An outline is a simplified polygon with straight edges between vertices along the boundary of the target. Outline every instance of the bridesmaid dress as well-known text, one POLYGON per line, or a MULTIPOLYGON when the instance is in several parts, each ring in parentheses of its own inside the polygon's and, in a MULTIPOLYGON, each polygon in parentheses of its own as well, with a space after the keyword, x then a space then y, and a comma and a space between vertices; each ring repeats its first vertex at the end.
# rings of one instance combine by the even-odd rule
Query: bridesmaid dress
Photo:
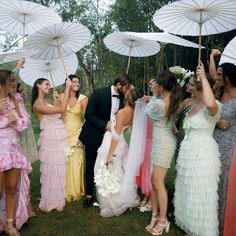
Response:
POLYGON ((68 136, 63 123, 61 119, 61 114, 44 114, 40 122, 40 127, 41 131, 39 139, 39 143, 40 149, 39 148, 40 170, 41 174, 40 178, 41 188, 41 197, 39 207, 42 211, 49 212, 54 209, 61 211, 65 205, 65 194, 66 172, 66 167, 67 157, 64 150, 68 147, 67 136, 68 136))
POLYGON ((218 196, 217 192, 220 172, 220 163, 218 146, 213 137, 213 132, 217 121, 219 120, 221 112, 221 105, 218 101, 218 112, 213 116, 209 115, 208 111, 205 107, 195 114, 190 117, 187 113, 183 124, 185 136, 181 143, 176 165, 177 175, 175 183, 174 205, 175 207, 175 218, 176 224, 184 230, 188 234, 192 236, 219 236, 217 211, 218 209, 218 196))
POLYGON ((28 128, 22 132, 20 134, 20 141, 22 148, 22 150, 25 156, 30 162, 30 163, 34 163, 37 159, 38 161, 38 154, 37 145, 36 143, 34 134, 32 125, 30 124, 28 128))
MULTIPOLYGON (((21 117, 15 112, 15 106, 8 96, 7 101, 8 105, 8 109, 12 109, 16 116, 18 120, 14 123, 10 123, 5 114, 6 111, 2 110, 0 112, 0 172, 9 170, 13 168, 20 169, 21 171, 18 183, 17 192, 17 206, 14 219, 16 227, 18 231, 27 220, 29 216, 28 212, 29 194, 30 181, 28 177, 28 173, 30 173, 32 169, 30 164, 26 158, 23 154, 22 149, 20 144, 19 133, 26 129, 29 126, 30 120, 23 103, 23 100, 19 94, 13 94, 18 106, 21 117)), ((0 232, 4 230, 6 219, 5 193, 4 190, 2 196, 0 200, 0 232)))
POLYGON ((76 145, 83 123, 83 112, 80 104, 82 100, 87 97, 84 95, 80 94, 79 99, 78 97, 77 103, 74 107, 70 108, 69 104, 66 112, 62 117, 65 127, 68 133, 68 143, 72 148, 73 152, 69 158, 66 168, 66 201, 79 200, 84 194, 84 153, 83 148, 77 147, 76 145))
POLYGON ((224 220, 227 194, 228 177, 231 164, 233 156, 234 145, 236 141, 236 99, 234 98, 224 102, 222 106, 222 113, 220 119, 224 119, 229 121, 230 123, 230 128, 226 130, 223 130, 216 127, 214 131, 214 137, 219 146, 221 166, 221 172, 219 186, 218 190, 219 200, 219 212, 218 210, 219 218, 219 225, 220 235, 223 235, 224 220))
POLYGON ((153 123, 151 119, 149 118, 148 117, 147 122, 146 138, 145 149, 144 158, 142 164, 141 164, 138 176, 136 178, 136 182, 138 187, 140 187, 142 193, 146 196, 151 196, 151 182, 150 163, 150 159, 152 144, 152 137, 153 123))

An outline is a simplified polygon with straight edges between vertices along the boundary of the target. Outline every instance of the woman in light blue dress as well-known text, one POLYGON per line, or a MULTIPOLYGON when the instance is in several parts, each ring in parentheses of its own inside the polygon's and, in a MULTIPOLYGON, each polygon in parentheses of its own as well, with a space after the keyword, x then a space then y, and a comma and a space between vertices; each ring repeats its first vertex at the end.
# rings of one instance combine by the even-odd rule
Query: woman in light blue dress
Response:
POLYGON ((197 68, 197 74, 201 81, 197 81, 197 76, 195 76, 194 83, 195 91, 197 100, 186 115, 183 124, 185 135, 184 139, 181 143, 176 167, 177 171, 174 200, 175 212, 175 218, 176 224, 192 236, 215 236, 219 235, 218 226, 218 216, 217 212, 218 206, 218 196, 217 192, 220 172, 220 162, 219 157, 220 155, 217 144, 213 137, 213 132, 217 121, 219 120, 221 112, 221 104, 217 101, 215 99, 205 74, 204 68, 201 63, 197 68))
POLYGON ((167 197, 167 193, 164 182, 167 171, 171 164, 172 159, 173 159, 176 147, 176 138, 173 133, 173 125, 177 114, 177 110, 181 100, 181 89, 174 74, 168 71, 164 71, 158 74, 153 85, 153 96, 146 107, 146 114, 153 120, 153 136, 151 156, 152 180, 152 190, 153 206, 151 222, 145 229, 155 235, 161 235, 164 230, 168 233, 170 224, 166 217, 168 200, 167 197), (156 94, 160 94, 163 99, 158 99, 156 94), (159 217, 156 216, 159 209, 159 217))

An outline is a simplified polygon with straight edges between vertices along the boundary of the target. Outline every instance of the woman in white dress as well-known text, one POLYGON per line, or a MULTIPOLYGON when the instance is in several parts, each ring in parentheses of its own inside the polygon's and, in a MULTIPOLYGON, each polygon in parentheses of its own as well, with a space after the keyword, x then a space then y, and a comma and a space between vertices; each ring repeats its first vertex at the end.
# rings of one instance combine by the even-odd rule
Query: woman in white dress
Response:
POLYGON ((185 136, 181 144, 176 166, 177 172, 174 201, 175 211, 175 220, 177 224, 191 236, 215 236, 219 235, 218 226, 218 217, 217 213, 218 207, 218 197, 217 193, 220 170, 220 162, 219 157, 220 155, 217 144, 213 137, 213 132, 217 121, 219 120, 221 112, 221 104, 217 101, 215 99, 205 74, 204 68, 201 63, 197 68, 196 74, 201 79, 198 81, 195 75, 194 86, 197 100, 186 115, 183 125, 185 132, 185 136))
POLYGON ((104 136, 102 144, 98 150, 98 154, 95 165, 94 169, 97 194, 97 199, 100 205, 100 215, 104 217, 118 216, 125 212, 129 207, 134 207, 138 205, 139 201, 136 191, 135 186, 130 186, 133 187, 131 192, 130 190, 130 196, 128 196, 129 202, 125 201, 123 197, 122 199, 121 192, 122 186, 125 173, 125 166, 128 153, 128 145, 124 137, 124 132, 131 126, 133 118, 135 103, 139 96, 139 92, 134 87, 126 93, 124 102, 125 104, 124 108, 119 110, 115 117, 113 117, 112 124, 112 132, 107 131, 104 136))

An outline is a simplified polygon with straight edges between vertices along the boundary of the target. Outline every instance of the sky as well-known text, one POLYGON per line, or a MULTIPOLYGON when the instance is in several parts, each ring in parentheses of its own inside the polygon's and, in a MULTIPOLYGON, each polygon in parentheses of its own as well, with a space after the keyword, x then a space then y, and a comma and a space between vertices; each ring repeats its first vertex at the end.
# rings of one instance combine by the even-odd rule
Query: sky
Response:
POLYGON ((116 0, 99 0, 99 7, 103 10, 107 10, 109 7, 109 5, 113 4, 115 1, 116 0))

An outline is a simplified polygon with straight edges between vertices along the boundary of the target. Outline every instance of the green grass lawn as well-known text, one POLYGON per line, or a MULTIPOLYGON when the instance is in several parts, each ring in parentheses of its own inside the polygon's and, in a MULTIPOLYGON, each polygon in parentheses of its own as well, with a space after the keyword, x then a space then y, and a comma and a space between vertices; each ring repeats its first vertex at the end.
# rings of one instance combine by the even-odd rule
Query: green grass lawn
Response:
MULTIPOLYGON (((24 225, 21 231, 21 235, 31 236, 29 235, 39 235, 57 236, 68 235, 77 235, 82 236, 89 235, 97 235, 101 236, 105 235, 118 236, 122 235, 125 236, 134 235, 136 236, 151 235, 145 231, 145 226, 149 223, 150 217, 150 212, 141 213, 136 209, 129 210, 124 214, 118 217, 106 218, 99 217, 99 207, 92 207, 88 209, 83 209, 82 204, 82 200, 66 204, 66 206, 62 212, 53 211, 49 213, 45 213, 39 210, 38 206, 40 194, 39 173, 39 160, 33 164, 33 171, 30 175, 31 183, 31 200, 33 208, 36 214, 36 217, 29 219, 28 223, 24 225)), ((168 193, 170 200, 169 208, 168 210, 169 214, 173 211, 172 198, 173 194, 174 168, 169 171, 167 182, 168 193)), ((171 223, 170 231, 167 235, 173 236, 184 235, 184 233, 175 225, 173 216, 168 216, 171 223)))

